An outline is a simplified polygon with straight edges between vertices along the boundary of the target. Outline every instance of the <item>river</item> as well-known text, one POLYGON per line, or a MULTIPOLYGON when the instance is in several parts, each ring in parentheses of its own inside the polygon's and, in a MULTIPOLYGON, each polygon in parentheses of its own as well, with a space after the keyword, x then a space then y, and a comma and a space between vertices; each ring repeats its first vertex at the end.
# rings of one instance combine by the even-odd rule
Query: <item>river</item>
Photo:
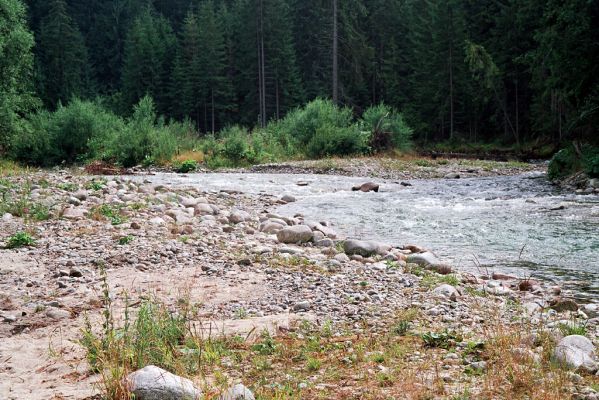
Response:
POLYGON ((253 194, 294 195, 298 201, 279 207, 277 213, 290 216, 300 212, 307 219, 332 221, 337 230, 350 237, 381 240, 393 245, 416 244, 432 249, 441 259, 461 269, 482 273, 494 271, 512 274, 524 278, 533 277, 551 280, 573 289, 582 299, 599 300, 599 196, 561 192, 548 182, 544 174, 535 172, 521 175, 483 178, 424 180, 405 181, 413 186, 402 186, 400 182, 380 181, 381 189, 378 193, 351 192, 351 186, 371 179, 328 175, 254 174, 226 173, 178 175, 162 174, 146 177, 155 183, 164 183, 193 185, 205 190, 231 189, 253 194), (308 186, 297 186, 300 181, 306 182, 308 186))

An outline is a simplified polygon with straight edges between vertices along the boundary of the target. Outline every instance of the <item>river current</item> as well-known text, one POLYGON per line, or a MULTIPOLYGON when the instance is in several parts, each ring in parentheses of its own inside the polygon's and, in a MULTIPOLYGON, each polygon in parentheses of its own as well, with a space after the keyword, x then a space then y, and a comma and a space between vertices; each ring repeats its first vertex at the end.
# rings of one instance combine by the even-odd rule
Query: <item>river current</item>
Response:
POLYGON ((416 244, 431 249, 443 260, 459 268, 481 273, 495 271, 512 274, 521 278, 534 277, 552 280, 572 289, 587 300, 599 300, 599 196, 561 192, 549 183, 544 174, 534 173, 502 177, 405 181, 412 186, 405 186, 395 181, 376 181, 382 185, 379 193, 351 192, 352 185, 372 180, 363 178, 322 175, 260 174, 191 174, 186 176, 166 174, 145 177, 156 183, 193 185, 205 190, 238 190, 246 193, 279 195, 292 194, 298 201, 278 207, 277 213, 289 216, 302 213, 306 219, 318 221, 332 221, 336 229, 349 237, 380 240, 393 245, 416 244), (305 182, 308 186, 298 186, 297 182, 305 182))

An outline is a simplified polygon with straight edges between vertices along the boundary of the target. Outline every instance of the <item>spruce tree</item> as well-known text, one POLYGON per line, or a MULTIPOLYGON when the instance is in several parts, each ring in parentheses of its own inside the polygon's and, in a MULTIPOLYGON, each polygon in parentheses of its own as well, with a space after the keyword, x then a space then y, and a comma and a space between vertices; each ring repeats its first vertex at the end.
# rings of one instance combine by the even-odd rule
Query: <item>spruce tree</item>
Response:
POLYGON ((18 134, 22 131, 21 117, 36 104, 32 92, 32 75, 33 59, 32 48, 34 43, 33 36, 26 25, 25 14, 25 8, 20 0, 7 0, 0 3, 0 155, 5 151, 11 136, 18 134))
POLYGON ((65 103, 74 97, 80 97, 86 94, 89 83, 87 52, 82 36, 77 25, 68 14, 66 0, 50 0, 48 4, 48 13, 42 18, 38 46, 37 66, 39 73, 39 92, 46 105, 53 109, 60 102, 65 103))
POLYGON ((125 48, 123 72, 123 97, 125 108, 130 110, 142 98, 146 95, 152 96, 160 113, 165 113, 169 110, 168 97, 169 78, 172 68, 176 40, 169 23, 164 17, 155 14, 148 6, 134 21, 129 31, 125 48))

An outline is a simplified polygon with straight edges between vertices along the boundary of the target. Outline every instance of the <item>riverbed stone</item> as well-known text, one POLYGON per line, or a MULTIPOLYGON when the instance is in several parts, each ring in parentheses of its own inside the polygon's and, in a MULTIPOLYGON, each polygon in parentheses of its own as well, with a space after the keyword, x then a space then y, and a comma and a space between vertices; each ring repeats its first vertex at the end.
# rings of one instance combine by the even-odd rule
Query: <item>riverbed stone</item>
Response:
POLYGON ((433 290, 433 294, 445 297, 452 300, 452 301, 456 301, 460 294, 458 290, 453 286, 448 284, 443 284, 439 286, 438 286, 433 290))
POLYGON ((251 215, 247 212, 243 210, 233 209, 228 217, 228 221, 234 224, 239 224, 239 223, 251 220, 251 215))
POLYGON ((80 207, 69 207, 63 210, 62 217, 66 219, 73 220, 83 219, 88 211, 87 209, 80 207))
POLYGON ((371 192, 369 191, 378 192, 379 190, 379 185, 373 182, 367 182, 359 185, 355 185, 352 187, 352 191, 371 192))
POLYGON ((296 200, 297 199, 293 196, 288 194, 286 194, 281 197, 281 201, 287 203, 295 202, 296 200))
POLYGON ((599 364, 598 364, 594 354, 595 348, 592 342, 584 336, 580 335, 569 335, 560 340, 555 349, 553 355, 555 361, 565 366, 574 370, 581 370, 593 373, 599 369, 599 364))
POLYGON ((440 265, 440 262, 434 254, 430 251, 426 251, 421 253, 411 254, 407 256, 406 263, 412 263, 420 265, 429 266, 433 266, 440 265))
POLYGON ((136 400, 199 400, 202 395, 201 391, 194 386, 193 382, 188 379, 180 377, 153 365, 149 365, 128 375, 126 381, 130 391, 135 395, 136 400))
POLYGON ((242 384, 236 384, 219 397, 219 400, 255 400, 253 393, 246 387, 242 384))
POLYGON ((574 300, 570 299, 557 299, 551 304, 551 308, 556 311, 558 312, 573 311, 578 311, 579 308, 577 303, 574 300))
POLYGON ((452 172, 445 175, 444 174, 444 179, 460 179, 460 174, 455 172, 452 172))
POLYGON ((390 246, 378 242, 372 241, 366 241, 360 240, 350 239, 345 241, 343 246, 344 252, 348 255, 359 255, 365 257, 376 255, 384 255, 390 250, 390 246))
POLYGON ((313 237, 313 233, 309 226, 303 225, 297 225, 293 226, 286 227, 277 232, 277 238, 279 242, 284 243, 305 243, 311 241, 313 237))

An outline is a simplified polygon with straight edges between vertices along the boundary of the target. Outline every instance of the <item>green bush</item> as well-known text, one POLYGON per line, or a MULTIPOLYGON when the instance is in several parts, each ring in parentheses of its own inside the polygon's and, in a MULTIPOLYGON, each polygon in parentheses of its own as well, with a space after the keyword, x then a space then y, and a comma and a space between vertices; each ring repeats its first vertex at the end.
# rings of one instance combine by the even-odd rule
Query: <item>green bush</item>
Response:
POLYGON ((548 176, 550 180, 554 180, 562 178, 571 174, 575 172, 577 168, 578 163, 576 154, 574 148, 570 146, 566 148, 559 151, 554 155, 549 164, 548 169, 548 176))
POLYGON ((222 131, 221 134, 223 138, 222 155, 229 160, 235 165, 239 165, 247 158, 249 147, 248 143, 249 137, 247 131, 237 126, 233 126, 222 131))
POLYGON ((599 178, 599 147, 592 147, 590 146, 585 148, 583 152, 583 159, 584 167, 585 171, 589 177, 594 178, 599 178))
POLYGON ((6 245, 6 249, 11 249, 23 247, 28 246, 35 246, 35 241, 31 235, 25 232, 18 232, 8 238, 6 245))
POLYGON ((186 160, 180 164, 176 169, 177 174, 178 173, 186 173, 194 171, 197 169, 197 162, 194 160, 186 160))
POLYGON ((28 164, 47 166, 59 164, 64 162, 71 163, 79 160, 85 157, 89 151, 89 143, 95 138, 113 135, 120 131, 124 128, 123 121, 118 117, 108 112, 96 103, 75 99, 66 106, 61 106, 53 113, 42 111, 30 116, 30 121, 31 130, 13 138, 11 149, 15 158, 28 164))
POLYGON ((362 128, 370 134, 369 143, 372 151, 376 151, 389 150, 394 148, 402 150, 409 150, 412 144, 411 139, 413 131, 404 120, 403 116, 384 103, 368 108, 364 113, 362 119, 362 128))
POLYGON ((316 157, 340 155, 362 154, 368 150, 365 138, 360 132, 354 120, 351 109, 338 107, 329 100, 317 99, 302 107, 292 111, 280 121, 272 122, 265 128, 265 133, 279 143, 279 149, 288 156, 296 156, 300 153, 309 157, 316 157))
POLYGON ((367 136, 361 133, 358 128, 354 125, 347 127, 337 127, 326 124, 317 128, 315 134, 309 142, 306 149, 306 153, 309 157, 316 158, 338 155, 342 156, 356 154, 361 154, 366 152, 368 148, 366 144, 367 136))

